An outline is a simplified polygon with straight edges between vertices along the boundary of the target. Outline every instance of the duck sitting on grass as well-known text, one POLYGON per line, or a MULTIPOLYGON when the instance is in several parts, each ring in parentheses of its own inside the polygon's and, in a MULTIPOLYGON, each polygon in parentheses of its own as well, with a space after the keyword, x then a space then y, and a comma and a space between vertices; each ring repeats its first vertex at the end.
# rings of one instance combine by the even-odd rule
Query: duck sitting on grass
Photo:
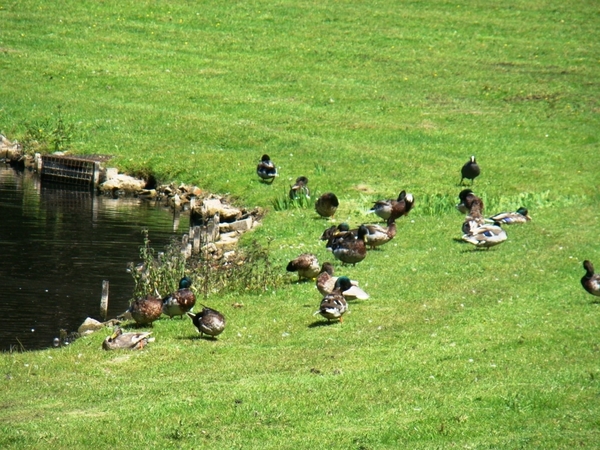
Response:
MULTIPOLYGON (((316 280, 316 286, 320 293, 325 296, 333 292, 338 277, 333 276, 334 272, 333 264, 326 262, 322 266, 319 274, 316 280)), ((370 297, 366 292, 359 287, 357 281, 351 280, 351 287, 348 289, 342 292, 342 294, 346 300, 352 300, 357 299, 362 300, 366 300, 370 297)))
POLYGON ((113 333, 104 340, 102 346, 106 350, 117 350, 124 349, 135 350, 144 348, 152 339, 150 338, 151 332, 137 332, 123 333, 121 327, 116 327, 113 333))
POLYGON ((287 272, 298 272, 298 281, 307 280, 311 280, 315 278, 319 273, 320 269, 319 263, 317 257, 313 254, 309 253, 305 253, 300 255, 296 258, 289 262, 286 268, 287 272))
POLYGON ((171 318, 174 316, 178 315, 182 317, 194 307, 196 300, 195 295, 191 289, 192 281, 189 277, 185 276, 179 281, 179 289, 163 299, 163 313, 171 318))
POLYGON ((529 216, 527 208, 521 207, 513 212, 505 212, 497 214, 493 216, 486 220, 490 222, 497 222, 508 225, 514 224, 525 223, 531 220, 531 217, 529 216))
POLYGON ((595 274, 593 264, 588 260, 583 261, 583 266, 587 273, 582 277, 581 282, 582 285, 587 292, 595 296, 600 296, 600 274, 595 274))
POLYGON ((188 312, 187 314, 191 319, 197 330, 201 335, 206 334, 214 338, 216 336, 222 333, 225 327, 226 323, 225 317, 218 311, 210 308, 203 305, 203 310, 199 313, 195 314, 188 312))
POLYGON ((344 291, 348 290, 351 286, 351 280, 347 277, 344 276, 337 279, 333 291, 322 299, 319 309, 312 315, 320 314, 329 321, 337 319, 341 322, 343 321, 343 316, 348 310, 348 304, 342 293, 344 291))
POLYGON ((318 214, 322 217, 326 218, 333 217, 339 205, 339 201, 336 195, 332 192, 328 192, 320 196, 317 200, 315 204, 315 208, 318 214))
POLYGON ((483 225, 471 231, 470 235, 465 233, 462 237, 463 240, 474 245, 478 248, 489 248, 500 244, 505 241, 507 238, 506 232, 501 228, 499 223, 496 223, 488 225, 483 225))
POLYGON ((296 181, 294 185, 290 187, 289 196, 290 200, 295 200, 300 198, 303 196, 309 199, 310 197, 310 191, 307 185, 308 183, 308 178, 304 176, 301 176, 296 179, 296 181))

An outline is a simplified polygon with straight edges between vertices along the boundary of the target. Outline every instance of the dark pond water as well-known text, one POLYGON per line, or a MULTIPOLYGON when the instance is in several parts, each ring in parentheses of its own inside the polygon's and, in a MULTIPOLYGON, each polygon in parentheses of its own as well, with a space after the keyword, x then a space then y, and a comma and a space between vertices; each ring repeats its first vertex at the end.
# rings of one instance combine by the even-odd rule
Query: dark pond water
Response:
POLYGON ((87 316, 100 319, 100 302, 103 279, 110 282, 108 318, 114 317, 127 309, 134 286, 132 276, 126 271, 128 262, 139 262, 139 249, 143 242, 142 229, 148 229, 153 248, 162 251, 175 234, 173 215, 168 211, 135 199, 115 199, 98 196, 87 190, 40 182, 33 173, 17 171, 1 163, 0 168, 0 303, 2 310, 0 317, 0 350, 33 350, 51 347, 60 330, 75 331, 87 316))

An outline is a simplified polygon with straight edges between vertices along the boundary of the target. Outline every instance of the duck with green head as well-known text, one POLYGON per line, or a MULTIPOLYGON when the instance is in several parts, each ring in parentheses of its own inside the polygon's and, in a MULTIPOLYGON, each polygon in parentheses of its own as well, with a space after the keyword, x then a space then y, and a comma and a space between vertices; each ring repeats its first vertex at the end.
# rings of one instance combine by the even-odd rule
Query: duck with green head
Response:
MULTIPOLYGON (((324 262, 321 268, 321 271, 317 277, 316 282, 316 286, 320 293, 324 296, 332 293, 335 287, 335 284, 339 277, 334 277, 334 269, 332 264, 328 262, 324 262)), ((348 289, 342 292, 343 295, 346 300, 353 300, 357 299, 362 300, 366 300, 370 297, 366 292, 359 287, 357 281, 351 280, 351 287, 348 289)))
POLYGON ((483 225, 476 228, 469 233, 462 236, 463 240, 474 245, 478 248, 486 248, 488 249, 494 246, 498 245, 507 240, 507 233, 501 228, 500 224, 496 222, 497 223, 483 225))
POLYGON ((177 315, 182 316, 192 309, 194 307, 196 300, 195 295, 191 289, 192 281, 189 277, 185 276, 180 280, 178 290, 163 298, 163 313, 171 318, 177 315))
POLYGON ((497 214, 491 217, 487 220, 491 222, 498 222, 502 224, 509 225, 514 224, 525 223, 531 220, 531 217, 529 216, 527 208, 521 207, 513 212, 505 212, 497 214))
POLYGON ((333 291, 329 294, 323 297, 318 310, 313 315, 319 314, 329 321, 337 319, 341 322, 343 321, 343 316, 348 310, 348 304, 342 293, 342 292, 351 288, 351 280, 347 277, 344 276, 337 279, 333 291))

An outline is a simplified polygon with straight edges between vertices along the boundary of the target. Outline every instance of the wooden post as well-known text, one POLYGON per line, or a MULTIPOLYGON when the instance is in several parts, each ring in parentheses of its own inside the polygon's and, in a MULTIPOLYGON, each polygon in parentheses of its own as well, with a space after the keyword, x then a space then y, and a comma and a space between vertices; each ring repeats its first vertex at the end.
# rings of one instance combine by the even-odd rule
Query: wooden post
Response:
POLYGON ((106 320, 108 308, 109 286, 109 281, 107 280, 103 280, 102 285, 102 292, 100 308, 100 313, 103 320, 106 320))

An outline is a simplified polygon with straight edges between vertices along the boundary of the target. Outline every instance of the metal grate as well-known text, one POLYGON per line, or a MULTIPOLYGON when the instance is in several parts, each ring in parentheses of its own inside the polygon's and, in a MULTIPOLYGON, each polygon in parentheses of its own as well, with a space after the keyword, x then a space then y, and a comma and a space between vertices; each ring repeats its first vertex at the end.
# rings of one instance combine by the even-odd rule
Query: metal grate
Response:
POLYGON ((99 165, 97 162, 82 158, 60 156, 44 155, 42 159, 41 177, 52 181, 71 184, 85 185, 96 184, 98 180, 99 165))

